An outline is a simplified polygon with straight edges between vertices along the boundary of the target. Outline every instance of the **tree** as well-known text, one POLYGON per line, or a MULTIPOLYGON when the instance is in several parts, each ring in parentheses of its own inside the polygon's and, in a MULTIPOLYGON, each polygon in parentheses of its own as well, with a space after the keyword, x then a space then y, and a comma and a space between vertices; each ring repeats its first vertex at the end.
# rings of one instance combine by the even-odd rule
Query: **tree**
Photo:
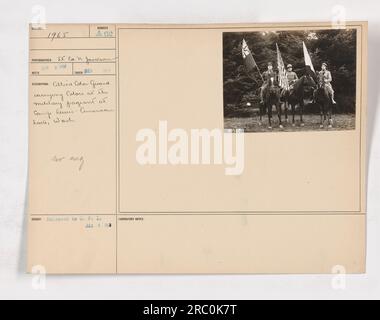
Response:
POLYGON ((320 70, 321 62, 327 62, 333 78, 333 84, 339 108, 336 112, 355 112, 356 68, 356 29, 338 29, 336 30, 322 30, 263 32, 245 32, 237 33, 227 32, 223 34, 223 70, 224 92, 224 105, 226 109, 230 106, 236 107, 247 101, 248 97, 256 96, 262 83, 258 71, 254 70, 248 74, 244 66, 241 50, 241 43, 244 38, 252 52, 255 60, 261 71, 266 70, 269 60, 276 65, 276 42, 282 54, 285 64, 291 63, 295 72, 300 76, 304 75, 305 69, 302 47, 302 42, 305 42, 311 56, 315 69, 320 70))

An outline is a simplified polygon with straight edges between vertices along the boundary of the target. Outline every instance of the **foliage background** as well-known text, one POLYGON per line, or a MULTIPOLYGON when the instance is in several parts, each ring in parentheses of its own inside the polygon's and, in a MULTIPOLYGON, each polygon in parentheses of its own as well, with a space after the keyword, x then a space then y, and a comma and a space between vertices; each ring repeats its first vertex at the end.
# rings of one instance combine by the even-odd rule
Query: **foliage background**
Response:
MULTIPOLYGON (((245 67, 241 52, 241 42, 244 37, 262 73, 266 70, 268 61, 272 61, 276 69, 276 42, 281 52, 285 65, 289 63, 293 64, 293 69, 299 77, 303 75, 305 70, 302 41, 304 41, 310 54, 315 70, 320 70, 321 62, 327 62, 333 78, 333 86, 337 103, 334 113, 355 113, 356 79, 356 30, 352 29, 336 29, 338 30, 294 31, 233 33, 229 32, 223 33, 223 74, 224 96, 224 115, 228 117, 237 115, 244 116, 243 110, 249 101, 254 108, 259 102, 258 90, 262 83, 260 76, 257 70, 248 73, 245 67)), ((313 113, 317 111, 315 107, 311 105, 304 111, 313 113)))

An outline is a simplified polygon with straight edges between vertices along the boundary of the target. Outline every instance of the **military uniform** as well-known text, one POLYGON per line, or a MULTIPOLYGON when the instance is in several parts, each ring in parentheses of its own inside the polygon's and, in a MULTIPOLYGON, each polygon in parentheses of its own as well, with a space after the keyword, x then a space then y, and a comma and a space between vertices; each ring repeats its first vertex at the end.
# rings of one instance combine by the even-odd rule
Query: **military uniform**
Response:
POLYGON ((273 78, 276 83, 277 81, 277 74, 273 69, 271 70, 267 70, 262 74, 264 82, 261 88, 260 93, 261 102, 263 102, 263 93, 266 88, 269 84, 271 78, 273 78))
POLYGON ((331 72, 328 70, 322 70, 318 72, 317 77, 319 85, 320 85, 324 84, 327 91, 331 94, 331 98, 333 103, 336 103, 334 99, 334 90, 331 84, 332 79, 331 72))
POLYGON ((273 77, 276 82, 277 73, 273 70, 268 70, 263 73, 264 85, 267 84, 269 84, 269 80, 273 77))
POLYGON ((289 85, 290 89, 292 89, 294 85, 294 84, 298 79, 298 78, 297 74, 293 71, 288 71, 287 70, 286 75, 289 85))
POLYGON ((332 88, 331 85, 332 78, 331 73, 329 70, 325 70, 325 71, 322 70, 318 72, 318 79, 319 83, 326 83, 324 84, 332 88))

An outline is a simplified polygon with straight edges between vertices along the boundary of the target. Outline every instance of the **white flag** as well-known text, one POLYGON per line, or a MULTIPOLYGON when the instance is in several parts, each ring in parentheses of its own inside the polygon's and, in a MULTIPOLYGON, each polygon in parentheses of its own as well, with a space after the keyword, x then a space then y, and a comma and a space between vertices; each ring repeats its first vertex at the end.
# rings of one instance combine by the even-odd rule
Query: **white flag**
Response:
POLYGON ((305 43, 303 41, 303 49, 305 61, 305 65, 310 67, 310 68, 315 74, 315 71, 312 63, 311 58, 306 47, 305 43))
POLYGON ((246 39, 243 39, 242 44, 242 55, 244 59, 249 55, 251 54, 250 50, 245 40, 246 39))
POLYGON ((244 38, 242 41, 242 56, 245 63, 246 67, 248 71, 252 71, 253 70, 255 66, 257 66, 252 54, 244 38))

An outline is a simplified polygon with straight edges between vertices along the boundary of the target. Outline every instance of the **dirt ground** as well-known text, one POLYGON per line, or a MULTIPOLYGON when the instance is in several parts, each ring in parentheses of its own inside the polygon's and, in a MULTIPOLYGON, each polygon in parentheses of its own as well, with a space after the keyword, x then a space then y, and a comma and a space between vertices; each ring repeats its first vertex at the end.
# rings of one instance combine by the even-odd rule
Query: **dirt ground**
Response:
POLYGON ((292 119, 290 115, 287 123, 282 115, 283 129, 279 128, 279 122, 277 114, 274 112, 272 120, 272 129, 268 129, 268 116, 264 116, 263 119, 262 124, 260 125, 258 116, 244 117, 228 117, 224 119, 224 129, 244 129, 245 132, 277 132, 312 131, 324 131, 347 130, 355 130, 355 114, 342 114, 332 115, 333 123, 332 128, 328 128, 327 120, 324 124, 324 128, 320 128, 320 116, 315 114, 307 114, 303 116, 304 126, 301 126, 300 119, 297 114, 295 118, 295 126, 292 125, 292 119))

